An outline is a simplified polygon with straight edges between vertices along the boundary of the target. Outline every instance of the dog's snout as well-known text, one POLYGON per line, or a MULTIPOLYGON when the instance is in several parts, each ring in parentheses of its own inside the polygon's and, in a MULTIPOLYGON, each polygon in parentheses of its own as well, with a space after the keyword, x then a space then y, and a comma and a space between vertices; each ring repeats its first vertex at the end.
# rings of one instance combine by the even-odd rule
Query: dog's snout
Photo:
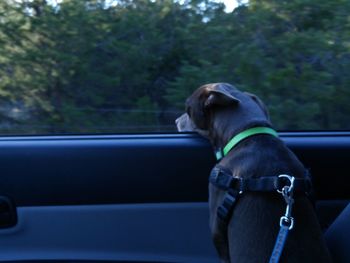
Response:
POLYGON ((175 124, 178 125, 179 121, 180 121, 180 117, 175 120, 175 124))
POLYGON ((181 125, 181 117, 183 116, 178 117, 175 121, 176 126, 178 130, 179 132, 180 130, 180 128, 179 128, 181 125))
POLYGON ((183 121, 184 117, 184 114, 182 115, 175 120, 175 123, 178 131, 181 132, 183 131, 183 125, 184 119, 183 121))
POLYGON ((192 123, 187 113, 184 113, 184 114, 177 118, 175 121, 176 126, 178 131, 181 132, 189 132, 194 131, 194 128, 192 123))

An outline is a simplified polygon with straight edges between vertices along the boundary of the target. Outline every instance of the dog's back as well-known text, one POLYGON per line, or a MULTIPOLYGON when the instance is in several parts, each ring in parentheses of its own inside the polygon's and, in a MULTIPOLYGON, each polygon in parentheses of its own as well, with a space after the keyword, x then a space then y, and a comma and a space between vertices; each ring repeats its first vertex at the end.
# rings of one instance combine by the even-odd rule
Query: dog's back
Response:
MULTIPOLYGON (((276 192, 276 193, 247 192, 242 195, 234 208, 233 213, 228 225, 228 239, 230 258, 230 262, 255 262, 268 262, 275 244, 279 228, 279 221, 281 216, 285 214, 286 205, 282 196, 276 192)), ((293 153, 285 146, 281 140, 269 135, 257 135, 242 142, 238 147, 234 149, 234 153, 223 160, 221 165, 230 168, 233 175, 239 177, 254 177, 277 176, 281 174, 288 174, 297 177, 303 177, 305 173, 305 169, 293 153)), ((280 262, 331 262, 329 254, 321 233, 320 227, 311 202, 305 194, 300 194, 295 196, 295 202, 293 206, 292 215, 294 218, 295 224, 288 237, 280 262)))

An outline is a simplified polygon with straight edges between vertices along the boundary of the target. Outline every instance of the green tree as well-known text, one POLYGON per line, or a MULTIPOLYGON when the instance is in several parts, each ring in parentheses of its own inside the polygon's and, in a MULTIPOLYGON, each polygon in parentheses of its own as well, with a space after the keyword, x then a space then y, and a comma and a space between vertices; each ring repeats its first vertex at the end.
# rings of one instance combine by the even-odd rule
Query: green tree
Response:
POLYGON ((230 82, 240 88, 258 94, 269 107, 273 121, 278 129, 343 129, 349 127, 350 106, 348 102, 350 77, 347 73, 350 65, 349 38, 350 29, 348 17, 350 2, 343 0, 294 0, 250 0, 249 4, 240 6, 230 13, 225 13, 224 6, 213 1, 189 0, 180 2, 169 0, 125 0, 112 2, 105 0, 64 0, 55 6, 45 0, 5 0, 0 2, 0 128, 1 132, 36 133, 158 131, 174 129, 173 120, 182 111, 185 99, 196 87, 209 82, 230 82))
POLYGON ((348 75, 344 72, 348 71, 349 41, 349 22, 346 15, 350 9, 349 3, 345 1, 289 1, 271 0, 255 1, 251 0, 247 6, 241 6, 229 14, 217 14, 207 21, 198 36, 191 45, 198 47, 194 53, 193 60, 182 65, 181 75, 177 77, 168 90, 168 98, 171 103, 175 103, 200 84, 217 81, 218 69, 223 75, 220 80, 232 82, 242 89, 256 93, 264 99, 268 104, 273 121, 279 129, 338 129, 346 127, 350 109, 349 103, 344 102, 349 98, 348 75), (215 65, 215 69, 208 70, 205 65, 215 65))

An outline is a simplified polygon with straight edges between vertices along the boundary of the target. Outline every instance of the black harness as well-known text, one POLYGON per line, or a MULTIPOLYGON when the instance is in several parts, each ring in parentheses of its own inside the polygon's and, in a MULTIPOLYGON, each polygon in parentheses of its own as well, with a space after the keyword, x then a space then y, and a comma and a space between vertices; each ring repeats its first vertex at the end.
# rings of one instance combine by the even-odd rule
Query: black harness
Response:
POLYGON ((241 195, 246 192, 279 192, 284 198, 287 206, 285 215, 280 218, 280 229, 272 255, 270 259, 270 263, 278 262, 282 252, 288 233, 294 226, 294 219, 291 215, 292 207, 294 201, 293 197, 293 193, 296 192, 304 193, 308 196, 310 196, 312 188, 311 180, 308 172, 306 173, 304 178, 296 178, 288 175, 270 176, 255 178, 244 178, 234 177, 231 172, 217 165, 212 170, 209 179, 210 183, 226 192, 222 203, 217 210, 217 217, 227 225, 232 215, 235 204, 241 195))
MULTIPOLYGON (((216 165, 212 170, 209 178, 209 182, 219 188, 223 190, 227 191, 222 204, 218 209, 217 214, 220 219, 226 222, 228 222, 230 218, 235 204, 238 198, 245 192, 269 192, 282 191, 283 187, 288 184, 288 180, 284 177, 279 177, 273 176, 254 178, 245 178, 233 177, 232 173, 216 165)), ((294 183, 294 191, 306 193, 308 195, 310 195, 312 187, 311 181, 308 171, 304 178, 295 178, 294 183)))

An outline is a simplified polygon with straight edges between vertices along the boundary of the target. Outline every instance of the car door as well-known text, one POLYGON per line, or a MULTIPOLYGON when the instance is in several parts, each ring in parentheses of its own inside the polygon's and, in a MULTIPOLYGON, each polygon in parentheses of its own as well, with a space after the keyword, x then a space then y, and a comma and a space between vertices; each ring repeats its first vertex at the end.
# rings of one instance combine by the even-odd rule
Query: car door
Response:
POLYGON ((160 262, 215 262, 216 258, 210 238, 207 220, 208 214, 206 200, 206 178, 212 161, 208 145, 200 138, 170 134, 164 135, 110 136, 15 137, 2 138, 0 145, 0 161, 3 168, 2 181, 0 192, 4 199, 2 205, 0 240, 1 245, 0 260, 11 261, 44 260, 69 261, 160 262), (185 161, 190 155, 195 156, 191 162, 185 161))
MULTIPOLYGON (((167 134, 165 135, 141 135, 30 137, 2 137, 0 144, 0 159, 2 170, 0 192, 3 198, 1 207, 0 222, 2 226, 0 233, 0 260, 5 261, 63 261, 164 262, 218 262, 211 240, 208 225, 207 190, 207 178, 211 168, 214 164, 213 154, 207 141, 193 134, 167 134), (12 220, 10 225, 5 225, 11 214, 12 220)), ((316 207, 322 227, 327 228, 349 200, 348 179, 343 172, 346 168, 350 143, 349 134, 289 133, 281 133, 282 139, 292 148, 311 171, 317 196, 316 207)))

